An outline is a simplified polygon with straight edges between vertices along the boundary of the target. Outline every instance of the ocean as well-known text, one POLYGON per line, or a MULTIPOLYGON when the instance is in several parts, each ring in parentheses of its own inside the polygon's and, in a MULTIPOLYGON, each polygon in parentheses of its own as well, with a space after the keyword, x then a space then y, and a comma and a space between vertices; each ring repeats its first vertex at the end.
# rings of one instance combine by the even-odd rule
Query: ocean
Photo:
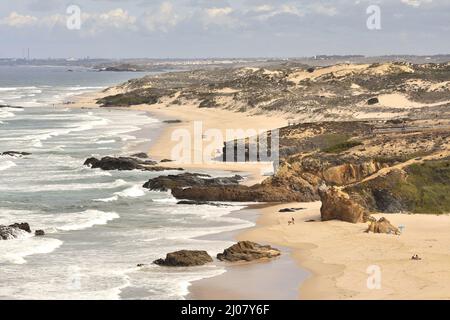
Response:
MULTIPOLYGON (((137 151, 138 146, 149 145, 162 127, 162 123, 141 111, 94 109, 90 110, 54 107, 55 103, 70 99, 73 95, 94 91, 144 75, 143 73, 112 72, 96 72, 83 68, 75 68, 69 73, 65 67, 0 66, 0 104, 24 108, 0 108, 0 153, 11 150, 32 153, 23 157, 0 156, 0 226, 20 222, 28 222, 33 230, 44 229, 47 236, 41 237, 25 234, 19 239, 0 241, 0 299, 183 299, 188 292, 188 286, 192 281, 225 273, 224 267, 213 264, 201 267, 172 269, 151 265, 152 261, 172 251, 183 249, 203 249, 214 255, 233 243, 225 240, 206 240, 204 236, 249 227, 254 224, 229 214, 242 208, 242 204, 227 204, 221 207, 181 205, 167 192, 153 192, 143 189, 142 185, 150 178, 175 172, 103 171, 83 166, 84 161, 90 156, 129 155, 137 151), (147 266, 139 268, 141 262, 147 266)), ((210 172, 213 176, 233 174, 225 172, 210 172)))

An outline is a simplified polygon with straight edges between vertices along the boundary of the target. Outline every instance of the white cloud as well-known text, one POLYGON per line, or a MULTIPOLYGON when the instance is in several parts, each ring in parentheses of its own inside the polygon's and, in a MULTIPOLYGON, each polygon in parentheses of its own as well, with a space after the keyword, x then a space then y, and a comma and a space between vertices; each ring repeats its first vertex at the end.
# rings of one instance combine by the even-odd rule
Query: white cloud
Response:
POLYGON ((233 15, 235 12, 233 8, 229 7, 215 7, 211 8, 204 9, 201 13, 201 20, 205 29, 208 29, 209 27, 214 25, 223 27, 229 29, 233 29, 243 25, 243 22, 239 20, 239 18, 233 15))
POLYGON ((224 7, 222 8, 209 8, 205 10, 207 15, 211 18, 221 17, 226 16, 232 13, 233 11, 234 10, 230 7, 224 7))
POLYGON ((261 5, 254 8, 253 9, 252 11, 257 12, 266 12, 271 11, 273 10, 273 6, 265 4, 266 5, 261 5))
POLYGON ((31 26, 37 24, 39 20, 38 19, 37 17, 29 15, 22 15, 16 12, 11 12, 10 15, 0 20, 0 25, 6 25, 6 26, 18 28, 31 26))
POLYGON ((334 16, 338 14, 338 9, 332 6, 326 6, 320 3, 315 3, 310 7, 312 12, 319 14, 329 16, 334 16))
POLYGON ((173 5, 169 2, 163 2, 157 10, 146 12, 142 17, 142 24, 144 28, 151 32, 158 31, 168 32, 172 28, 176 26, 181 20, 182 22, 182 17, 175 11, 173 5))
POLYGON ((422 5, 423 4, 432 3, 433 0, 401 0, 402 3, 415 7, 418 7, 422 5))

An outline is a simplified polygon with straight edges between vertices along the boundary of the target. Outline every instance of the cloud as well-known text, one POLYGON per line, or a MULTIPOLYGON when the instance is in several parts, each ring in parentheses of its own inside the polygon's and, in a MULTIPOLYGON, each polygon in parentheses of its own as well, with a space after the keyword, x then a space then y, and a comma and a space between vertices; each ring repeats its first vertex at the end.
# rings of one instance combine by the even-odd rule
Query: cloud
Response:
POLYGON ((423 4, 432 3, 433 0, 401 0, 402 3, 415 7, 418 7, 422 5, 423 4))
POLYGON ((0 25, 5 25, 10 27, 19 28, 26 27, 34 25, 38 23, 38 18, 34 16, 28 15, 23 15, 18 13, 14 11, 10 13, 10 15, 0 20, 0 25))
MULTIPOLYGON (((137 19, 136 17, 132 16, 126 11, 120 8, 118 8, 102 13, 96 13, 82 12, 81 17, 81 32, 93 35, 110 29, 127 30, 132 30, 135 26, 137 19)), ((37 17, 38 16, 26 15, 20 14, 16 12, 11 12, 10 15, 0 20, 0 25, 3 25, 14 28, 21 28, 44 27, 51 29, 57 27, 66 28, 67 20, 68 16, 61 14, 55 14, 37 17)))
POLYGON ((146 30, 151 32, 158 31, 167 32, 174 27, 184 19, 176 12, 173 5, 169 2, 163 2, 157 10, 153 10, 145 12, 141 18, 141 24, 146 30))
POLYGON ((219 26, 223 27, 227 29, 234 29, 239 27, 243 25, 243 21, 239 17, 237 11, 234 16, 235 10, 228 6, 226 7, 214 7, 203 9, 200 14, 204 29, 207 29, 212 26, 219 26))
POLYGON ((217 8, 213 7, 215 8, 211 8, 205 9, 206 14, 211 18, 214 18, 226 16, 233 12, 233 10, 231 7, 217 8))
POLYGON ((338 11, 336 7, 331 6, 327 6, 320 3, 315 3, 311 5, 310 8, 313 13, 316 13, 322 15, 330 16, 334 16, 338 14, 338 11))

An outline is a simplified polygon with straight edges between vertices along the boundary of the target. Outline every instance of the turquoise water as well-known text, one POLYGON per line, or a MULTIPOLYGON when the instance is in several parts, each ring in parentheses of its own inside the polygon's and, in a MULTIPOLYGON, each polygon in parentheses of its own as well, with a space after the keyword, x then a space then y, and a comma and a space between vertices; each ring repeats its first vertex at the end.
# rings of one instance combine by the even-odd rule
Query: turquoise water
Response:
POLYGON ((31 156, 19 157, 0 156, 0 224, 10 224, 16 222, 28 222, 33 229, 44 229, 47 235, 43 237, 26 236, 16 240, 0 241, 0 299, 182 299, 191 281, 224 273, 223 268, 213 265, 203 267, 171 270, 151 265, 143 268, 136 268, 137 263, 148 264, 168 252, 180 249, 206 249, 213 255, 232 243, 224 240, 199 240, 200 236, 251 226, 251 223, 228 215, 231 211, 242 208, 236 205, 220 207, 210 206, 179 206, 169 193, 151 192, 140 187, 151 177, 174 172, 153 173, 133 171, 127 172, 107 172, 83 167, 83 161, 90 156, 127 155, 137 151, 136 146, 150 142, 154 138, 151 133, 143 138, 141 132, 157 133, 162 124, 143 112, 100 109, 87 110, 52 107, 53 103, 68 99, 75 94, 96 90, 142 75, 134 73, 101 73, 80 69, 71 72, 59 67, 0 67, 0 104, 23 106, 23 109, 0 108, 0 151, 12 150, 30 152, 31 156))

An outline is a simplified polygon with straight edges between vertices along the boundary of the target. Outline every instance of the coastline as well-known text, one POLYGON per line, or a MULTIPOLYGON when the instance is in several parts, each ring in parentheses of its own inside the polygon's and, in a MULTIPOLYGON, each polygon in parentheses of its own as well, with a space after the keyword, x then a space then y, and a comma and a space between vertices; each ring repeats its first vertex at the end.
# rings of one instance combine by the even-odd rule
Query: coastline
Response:
MULTIPOLYGON (((310 276, 301 283, 296 284, 299 288, 298 299, 426 299, 449 298, 450 284, 440 281, 450 276, 447 266, 450 262, 447 249, 450 245, 450 215, 414 214, 384 214, 372 215, 378 219, 384 215, 395 225, 405 225, 405 232, 400 236, 364 233, 367 224, 352 224, 339 221, 320 222, 320 202, 301 204, 273 204, 257 209, 262 214, 257 218, 256 227, 238 232, 235 237, 238 240, 250 240, 288 249, 288 255, 296 262, 299 271, 308 270, 310 276), (382 278, 381 289, 368 289, 367 282, 370 275, 367 271, 373 266, 380 267, 382 278), (294 213, 280 214, 277 210, 287 207, 301 207, 306 209, 294 213), (295 226, 287 226, 287 220, 294 216, 296 221, 295 226), (420 261, 410 260, 415 253, 424 258, 420 261)), ((202 120, 206 128, 212 128, 216 125, 223 129, 231 123, 236 127, 242 125, 247 128, 254 123, 248 122, 249 117, 229 111, 215 110, 213 117, 209 109, 199 109, 193 106, 177 106, 172 108, 165 104, 153 106, 137 106, 130 109, 146 111, 162 120, 179 120, 183 122, 167 124, 150 148, 149 155, 161 159, 170 157, 171 141, 170 133, 175 129, 189 129, 192 121, 202 120)), ((227 299, 234 298, 251 299, 246 292, 241 292, 227 288, 231 277, 243 280, 246 276, 245 270, 250 266, 227 266, 227 271, 224 275, 192 282, 188 299, 227 299)), ((206 169, 242 172, 248 177, 246 183, 251 184, 261 181, 264 177, 259 168, 250 172, 245 166, 216 163, 206 169)), ((280 126, 281 121, 274 121, 269 117, 264 118, 273 127, 280 126)), ((187 169, 205 169, 203 164, 190 166, 182 165, 187 169)), ((276 259, 271 263, 253 264, 253 266, 269 266, 280 261, 276 259)), ((256 123, 263 123, 261 118, 256 123)))

